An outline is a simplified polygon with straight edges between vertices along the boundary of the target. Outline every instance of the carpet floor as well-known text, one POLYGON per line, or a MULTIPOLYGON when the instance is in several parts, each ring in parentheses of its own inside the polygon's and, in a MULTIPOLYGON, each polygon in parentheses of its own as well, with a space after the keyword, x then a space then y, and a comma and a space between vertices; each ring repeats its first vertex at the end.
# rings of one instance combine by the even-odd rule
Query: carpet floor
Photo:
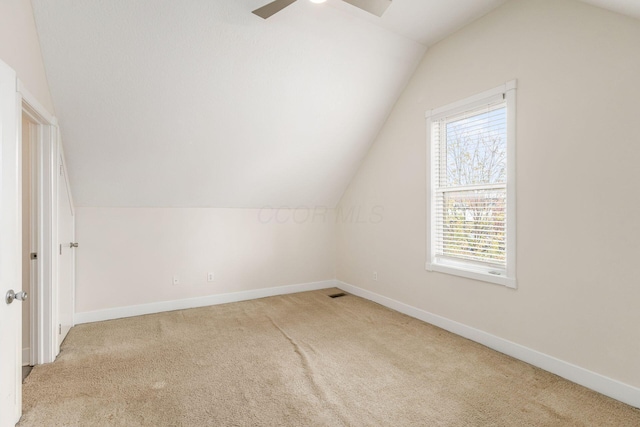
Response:
POLYGON ((24 414, 19 426, 409 426, 640 426, 640 411, 527 364, 430 325, 352 295, 334 299, 326 296, 337 291, 329 289, 196 309, 184 310, 77 326, 71 330, 55 363, 35 367, 23 386, 24 414))

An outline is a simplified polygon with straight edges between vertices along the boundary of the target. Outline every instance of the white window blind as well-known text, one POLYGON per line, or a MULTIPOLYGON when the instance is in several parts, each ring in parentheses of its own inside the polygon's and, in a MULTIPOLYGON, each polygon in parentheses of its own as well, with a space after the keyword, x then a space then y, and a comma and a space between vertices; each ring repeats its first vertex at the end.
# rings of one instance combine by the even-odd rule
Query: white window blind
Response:
POLYGON ((436 202, 435 211, 435 256, 456 258, 506 268, 506 156, 507 152, 506 123, 506 102, 502 101, 432 122, 432 140, 438 144, 434 152, 437 156, 434 160, 436 182, 435 189, 436 202))
POLYGON ((440 270, 436 267, 456 268, 505 279, 508 275, 510 251, 509 244, 515 241, 513 236, 508 236, 510 229, 508 222, 513 205, 509 199, 514 187, 508 188, 509 162, 512 155, 509 141, 513 117, 509 112, 510 105, 505 91, 497 92, 490 96, 476 97, 468 102, 462 101, 441 109, 435 114, 429 116, 431 153, 430 166, 431 193, 429 216, 429 255, 428 268, 440 270))

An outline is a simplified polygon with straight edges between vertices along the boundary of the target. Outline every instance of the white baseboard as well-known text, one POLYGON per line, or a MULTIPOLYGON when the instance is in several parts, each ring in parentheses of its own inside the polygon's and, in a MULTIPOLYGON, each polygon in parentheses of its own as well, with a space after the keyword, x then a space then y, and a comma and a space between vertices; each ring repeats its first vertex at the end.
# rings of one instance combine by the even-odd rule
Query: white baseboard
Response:
POLYGON ((162 312, 209 306, 229 303, 287 294, 316 290, 335 287, 337 282, 333 280, 315 282, 244 291, 177 300, 157 302, 139 305, 120 307, 88 312, 75 313, 74 318, 74 325, 131 317, 162 312))
POLYGON ((30 348, 23 348, 22 351, 22 366, 29 366, 30 364, 30 348))
POLYGON ((497 351, 533 365, 605 395, 640 409, 640 388, 633 386, 588 370, 532 349, 463 324, 375 293, 337 280, 335 286, 354 295, 367 299, 407 315, 431 324, 486 346, 497 351))

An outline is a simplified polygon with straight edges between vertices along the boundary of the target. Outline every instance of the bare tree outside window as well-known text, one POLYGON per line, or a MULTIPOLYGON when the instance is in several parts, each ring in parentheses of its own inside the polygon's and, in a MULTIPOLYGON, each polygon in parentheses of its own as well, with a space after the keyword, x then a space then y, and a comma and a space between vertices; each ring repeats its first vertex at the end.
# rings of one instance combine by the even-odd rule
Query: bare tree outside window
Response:
POLYGON ((489 184, 506 183, 506 108, 502 107, 485 113, 475 115, 446 123, 446 186, 450 187, 489 184))

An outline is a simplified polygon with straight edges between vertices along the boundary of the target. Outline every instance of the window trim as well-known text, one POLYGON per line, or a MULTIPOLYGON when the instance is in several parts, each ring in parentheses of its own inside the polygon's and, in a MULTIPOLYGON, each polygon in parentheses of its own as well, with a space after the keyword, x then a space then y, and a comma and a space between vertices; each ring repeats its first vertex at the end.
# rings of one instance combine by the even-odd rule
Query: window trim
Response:
POLYGON ((427 195, 427 260, 425 265, 426 271, 444 273, 501 285, 515 289, 517 288, 516 273, 516 129, 516 99, 517 81, 513 80, 492 89, 427 112, 427 195), (431 142, 432 123, 443 117, 459 113, 503 98, 507 102, 507 181, 506 185, 507 201, 506 252, 506 268, 503 274, 490 274, 491 268, 460 260, 450 259, 440 259, 437 263, 432 249, 435 245, 435 216, 432 211, 436 198, 434 170, 431 163, 436 145, 431 142))

